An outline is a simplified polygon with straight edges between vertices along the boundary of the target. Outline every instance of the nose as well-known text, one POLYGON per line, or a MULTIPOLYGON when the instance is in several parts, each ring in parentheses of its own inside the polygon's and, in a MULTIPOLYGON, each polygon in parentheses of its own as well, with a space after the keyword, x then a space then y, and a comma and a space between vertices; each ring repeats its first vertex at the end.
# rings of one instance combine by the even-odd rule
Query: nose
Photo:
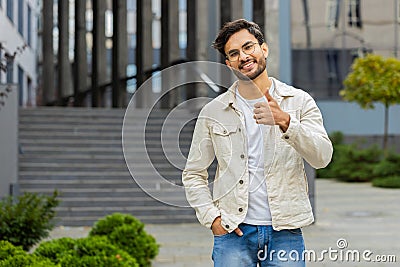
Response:
POLYGON ((241 50, 239 50, 239 57, 240 61, 246 61, 249 57, 250 59, 250 56, 246 54, 241 50))

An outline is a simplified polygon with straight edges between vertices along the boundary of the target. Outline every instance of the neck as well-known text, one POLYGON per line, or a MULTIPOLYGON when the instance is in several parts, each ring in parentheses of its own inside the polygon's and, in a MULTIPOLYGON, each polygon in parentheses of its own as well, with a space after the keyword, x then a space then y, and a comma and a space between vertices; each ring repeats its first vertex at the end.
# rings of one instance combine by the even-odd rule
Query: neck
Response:
POLYGON ((256 99, 262 97, 269 89, 271 86, 272 82, 269 78, 266 70, 256 78, 253 80, 247 81, 243 80, 239 80, 238 89, 240 94, 243 98, 251 100, 252 99, 256 99))

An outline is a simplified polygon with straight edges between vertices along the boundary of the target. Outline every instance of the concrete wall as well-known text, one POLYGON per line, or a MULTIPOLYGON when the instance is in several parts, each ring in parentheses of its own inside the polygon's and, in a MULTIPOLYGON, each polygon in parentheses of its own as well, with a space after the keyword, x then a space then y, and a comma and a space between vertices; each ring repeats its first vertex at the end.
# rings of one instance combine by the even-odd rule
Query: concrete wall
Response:
MULTIPOLYGON (((340 131, 347 135, 369 136, 376 135, 382 135, 384 130, 384 109, 383 105, 379 104, 376 105, 375 109, 363 110, 358 104, 339 101, 318 101, 317 103, 324 117, 324 124, 329 134, 335 131, 340 131)), ((389 112, 389 134, 396 135, 400 135, 400 125, 399 121, 400 115, 400 105, 390 107, 389 112)))
MULTIPOLYGON (((0 198, 10 194, 10 184, 17 184, 17 174, 18 152, 17 138, 18 136, 18 89, 16 85, 12 85, 12 90, 5 99, 5 105, 1 106, 0 113, 0 184, 0 198)), ((0 92, 5 92, 6 85, 0 85, 0 92)))
MULTIPOLYGON (((1 30, 0 41, 8 52, 12 53, 16 51, 17 47, 21 47, 27 43, 28 27, 27 15, 28 11, 27 6, 30 5, 32 12, 32 21, 30 22, 32 43, 21 54, 17 55, 14 62, 13 79, 14 84, 18 82, 18 65, 22 68, 24 72, 22 101, 23 105, 29 104, 32 105, 36 105, 37 72, 37 49, 38 45, 37 32, 38 32, 37 27, 38 7, 37 0, 24 0, 24 32, 23 37, 18 31, 18 1, 14 1, 14 23, 7 16, 7 10, 6 1, 2 1, 2 6, 0 9, 0 24, 1 30), (27 76, 31 79, 32 92, 30 101, 28 101, 28 89, 27 76)), ((0 83, 6 83, 6 73, 2 72, 1 74, 0 83)), ((4 49, 2 53, 4 56, 4 49)))

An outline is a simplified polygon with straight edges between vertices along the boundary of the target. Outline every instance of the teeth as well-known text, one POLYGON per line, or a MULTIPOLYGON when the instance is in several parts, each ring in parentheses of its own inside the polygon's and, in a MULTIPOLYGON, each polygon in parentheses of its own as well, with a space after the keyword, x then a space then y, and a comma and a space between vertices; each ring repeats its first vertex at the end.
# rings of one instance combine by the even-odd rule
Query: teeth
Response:
POLYGON ((248 67, 252 64, 254 63, 252 62, 248 62, 250 63, 246 63, 243 67, 247 68, 248 67))

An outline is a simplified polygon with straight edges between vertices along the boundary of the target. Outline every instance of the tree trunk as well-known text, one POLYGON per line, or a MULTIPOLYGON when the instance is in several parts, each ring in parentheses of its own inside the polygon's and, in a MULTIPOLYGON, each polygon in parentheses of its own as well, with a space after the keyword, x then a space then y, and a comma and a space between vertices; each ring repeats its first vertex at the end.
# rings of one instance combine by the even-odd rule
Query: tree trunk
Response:
POLYGON ((387 103, 385 106, 385 116, 384 129, 383 146, 384 153, 385 157, 388 155, 388 133, 389 115, 389 106, 387 103))

